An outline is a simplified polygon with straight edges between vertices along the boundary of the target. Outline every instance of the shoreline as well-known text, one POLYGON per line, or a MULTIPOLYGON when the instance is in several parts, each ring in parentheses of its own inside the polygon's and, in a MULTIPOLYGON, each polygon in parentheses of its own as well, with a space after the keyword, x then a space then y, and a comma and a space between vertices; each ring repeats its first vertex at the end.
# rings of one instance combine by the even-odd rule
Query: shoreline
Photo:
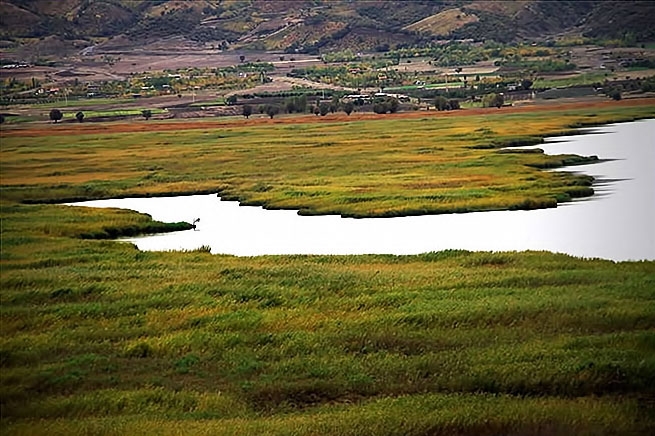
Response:
MULTIPOLYGON (((263 202, 253 201, 220 189, 206 189, 163 193, 154 195, 146 193, 142 194, 137 193, 120 196, 104 197, 80 197, 60 199, 49 201, 24 201, 23 204, 54 204, 77 203, 98 200, 137 198, 159 198, 215 194, 222 201, 236 202, 241 206, 260 207, 265 210, 274 210, 293 211, 302 216, 338 216, 342 218, 367 219, 378 219, 417 216, 460 214, 483 212, 523 210, 534 210, 554 208, 577 199, 589 198, 595 195, 593 187, 596 183, 596 179, 592 176, 587 174, 574 172, 565 172, 579 179, 579 184, 572 188, 554 202, 544 203, 529 202, 515 207, 475 209, 456 209, 451 211, 433 212, 419 210, 414 213, 407 211, 400 213, 383 213, 375 215, 367 214, 354 214, 335 212, 315 212, 310 209, 287 207, 281 207, 263 202)), ((588 157, 574 154, 556 155, 547 154, 542 149, 538 151, 523 151, 522 147, 528 147, 543 144, 547 138, 593 134, 592 130, 588 132, 579 130, 591 126, 582 126, 569 131, 541 136, 533 136, 531 141, 519 141, 515 144, 509 145, 502 143, 498 143, 490 147, 500 153, 517 154, 534 154, 543 156, 564 157, 558 162, 547 162, 542 165, 528 165, 543 171, 560 171, 564 168, 601 163, 611 160, 593 155, 588 157)), ((654 118, 647 117, 600 124, 596 124, 595 127, 626 123, 654 118)))
MULTIPOLYGON (((366 131, 351 138, 362 143, 366 154, 343 141, 350 140, 345 127, 336 134, 317 123, 305 123, 310 132, 327 132, 317 136, 334 135, 335 147, 321 147, 323 139, 308 147, 304 141, 315 141, 316 134, 300 133, 300 139, 279 127, 273 133, 264 128, 254 132, 247 130, 211 130, 219 142, 208 141, 194 133, 178 145, 174 137, 166 142, 154 142, 148 137, 135 136, 132 142, 143 156, 154 156, 147 169, 153 177, 129 160, 129 155, 111 141, 121 139, 120 133, 108 131, 106 136, 98 139, 80 138, 82 148, 90 140, 90 158, 85 150, 74 151, 63 141, 53 139, 55 150, 43 148, 45 166, 36 166, 35 182, 13 176, 11 172, 25 161, 24 153, 41 153, 39 145, 21 144, 16 137, 2 153, 15 160, 9 161, 2 188, 4 201, 28 204, 56 204, 118 198, 142 198, 216 194, 226 201, 237 201, 244 206, 260 206, 268 210, 294 210, 300 215, 334 215, 353 218, 381 218, 510 210, 530 210, 551 208, 575 198, 594 196, 592 176, 557 172, 563 176, 549 176, 543 171, 602 161, 595 156, 553 155, 514 148, 541 144, 546 138, 593 133, 582 128, 653 118, 649 105, 646 111, 591 113, 577 112, 562 119, 555 118, 545 126, 540 117, 526 117, 522 131, 513 134, 509 123, 516 123, 515 118, 505 120, 501 111, 491 110, 496 117, 483 118, 479 121, 492 129, 486 134, 487 127, 475 130, 467 128, 470 139, 457 140, 446 148, 436 147, 443 138, 452 138, 466 126, 466 117, 460 117, 458 124, 410 122, 405 133, 397 131, 403 126, 402 118, 394 124, 365 124, 368 131, 386 133, 392 141, 405 141, 382 166, 369 174, 349 176, 354 171, 368 171, 367 167, 347 167, 353 159, 382 157, 389 152, 385 145, 369 140, 366 131), (254 164, 241 158, 235 165, 224 165, 223 174, 228 170, 234 174, 227 177, 207 166, 204 159, 228 161, 243 152, 255 153, 255 158, 264 161, 273 155, 293 159, 291 179, 286 182, 285 164, 274 169, 282 178, 272 185, 264 178, 248 180, 254 164), (315 174, 299 172, 305 165, 319 165, 323 158, 332 159, 331 179, 316 187, 314 180, 321 172, 315 174), (128 166, 125 179, 108 178, 111 174, 100 161, 107 152, 117 157, 115 167, 128 166), (187 162, 159 156, 159 143, 176 155, 185 156, 186 144, 192 145, 198 158, 187 162), (482 202, 458 197, 475 188, 486 192, 482 202), (521 171, 517 175, 497 183, 493 171, 521 171), (273 141, 277 132, 286 137, 261 152, 258 141, 273 141), (393 170, 399 164, 401 180, 390 185, 386 174, 393 170), (61 166, 66 156, 75 157, 78 169, 61 166), (371 185, 370 192, 353 190, 358 184, 371 185), (490 174, 488 181, 475 181, 474 174, 490 174), (295 188, 300 195, 291 198, 283 189, 295 188), (245 143, 237 142, 242 132, 252 136, 245 143), (445 166, 444 174, 435 173, 433 169, 437 164, 445 166), (199 164, 204 172, 196 177, 191 171, 199 164), (340 180, 347 176, 354 180, 342 186, 340 180), (485 166, 457 170, 481 162, 485 166), (432 129, 440 132, 438 137, 429 137, 432 129), (314 191, 327 193, 321 197, 312 196, 314 191), (536 133, 526 136, 525 129, 533 129, 536 133), (417 180, 410 179, 413 170, 418 174, 417 180), (462 180, 451 188, 451 180, 462 180), (526 167, 536 169, 537 173, 527 172, 526 167), (464 158, 456 157, 468 148, 464 158), (303 150, 300 156, 294 156, 295 150, 303 150), (556 123, 565 124, 555 131, 556 123), (412 128, 420 129, 416 137, 412 128), (296 141, 287 145, 286 138, 296 141)), ((151 123, 146 126, 155 128, 169 124, 151 123)), ((28 173, 31 163, 21 170, 28 173)))

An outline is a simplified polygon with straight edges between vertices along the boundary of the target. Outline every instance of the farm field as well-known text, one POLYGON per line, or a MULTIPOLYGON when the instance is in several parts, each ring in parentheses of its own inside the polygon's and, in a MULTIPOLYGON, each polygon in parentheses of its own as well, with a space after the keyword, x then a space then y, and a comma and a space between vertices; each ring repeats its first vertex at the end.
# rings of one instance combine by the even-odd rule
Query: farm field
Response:
POLYGON ((3 434, 93 435, 324 434, 344 435, 649 434, 655 431, 654 401, 655 359, 655 263, 587 260, 543 252, 507 253, 437 252, 414 256, 269 256, 249 258, 211 255, 203 248, 187 252, 143 252, 107 237, 166 229, 167 225, 131 211, 77 208, 45 203, 120 196, 213 192, 270 207, 298 208, 304 213, 337 213, 362 217, 493 209, 549 207, 575 195, 590 195, 589 178, 542 171, 580 158, 501 152, 500 146, 527 143, 580 126, 655 116, 655 100, 636 99, 617 102, 388 115, 365 115, 187 122, 149 120, 127 123, 2 126, 0 209, 2 247, 0 259, 0 402, 3 434))

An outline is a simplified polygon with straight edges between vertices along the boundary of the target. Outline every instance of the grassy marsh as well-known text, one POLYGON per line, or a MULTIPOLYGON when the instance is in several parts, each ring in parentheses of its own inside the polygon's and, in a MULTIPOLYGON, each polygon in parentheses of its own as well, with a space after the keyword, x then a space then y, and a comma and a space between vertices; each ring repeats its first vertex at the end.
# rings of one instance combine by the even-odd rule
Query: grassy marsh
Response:
POLYGON ((545 136, 569 132, 576 126, 655 116, 655 107, 647 100, 627 106, 607 106, 552 112, 505 113, 491 109, 482 115, 457 116, 391 117, 375 120, 331 121, 306 117, 287 123, 268 123, 264 121, 199 124, 202 128, 195 127, 193 122, 176 124, 180 129, 169 130, 171 123, 151 123, 140 131, 121 132, 121 126, 104 126, 92 133, 85 127, 66 127, 62 136, 57 129, 10 129, 5 132, 1 153, 2 195, 6 200, 39 202, 182 193, 219 192, 224 197, 271 208, 297 209, 306 214, 337 214, 360 217, 426 214, 505 209, 527 209, 551 207, 564 200, 592 194, 591 179, 584 176, 542 171, 538 169, 555 167, 572 158, 534 154, 503 153, 496 149, 506 145, 537 143, 545 136))
MULTIPOLYGON (((544 253, 478 253, 451 251, 412 256, 279 256, 241 258, 196 252, 180 253, 141 252, 126 243, 71 238, 87 225, 81 222, 70 232, 68 216, 86 210, 52 205, 3 207, 0 347, 2 427, 10 434, 254 434, 486 434, 511 433, 644 434, 655 427, 650 409, 655 381, 655 294, 655 262, 617 263, 544 253)), ((118 210, 94 210, 87 231, 94 229, 94 220, 116 221, 118 210)))
POLYGON ((267 124, 165 131, 39 136, 27 129, 3 131, 0 281, 0 429, 3 434, 93 435, 326 434, 342 435, 649 434, 655 431, 653 408, 655 364, 655 262, 621 262, 579 259, 550 253, 480 253, 449 251, 412 256, 268 256, 249 258, 210 255, 201 249, 191 252, 140 252, 131 244, 84 238, 113 232, 142 231, 154 225, 147 215, 112 209, 91 209, 22 202, 220 189, 251 202, 355 214, 420 208, 417 193, 464 198, 464 205, 485 197, 500 180, 513 198, 551 197, 576 179, 551 179, 533 165, 550 159, 530 153, 498 153, 497 148, 470 148, 476 144, 510 141, 520 137, 552 133, 578 123, 652 115, 652 106, 633 109, 582 111, 374 121, 267 124), (524 177, 532 179, 523 197, 513 191, 524 177), (345 201, 376 194, 379 198, 367 202, 345 201))

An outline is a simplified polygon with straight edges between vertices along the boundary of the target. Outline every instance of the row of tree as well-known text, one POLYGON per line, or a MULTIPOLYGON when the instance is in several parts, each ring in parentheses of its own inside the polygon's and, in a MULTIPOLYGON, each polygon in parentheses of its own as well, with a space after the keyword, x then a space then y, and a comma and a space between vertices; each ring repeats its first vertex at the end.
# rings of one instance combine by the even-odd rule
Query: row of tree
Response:
MULTIPOLYGON (((283 107, 290 114, 295 112, 302 113, 307 112, 307 106, 306 95, 292 97, 286 100, 283 106, 275 104, 258 105, 259 114, 267 114, 271 119, 283 111, 283 107)), ((321 102, 317 101, 315 105, 309 105, 309 112, 319 116, 324 116, 330 113, 334 113, 340 110, 349 115, 353 112, 355 104, 351 101, 340 102, 337 98, 329 102, 321 102)), ((372 109, 376 114, 396 113, 400 107, 400 102, 395 97, 386 97, 382 99, 377 99, 373 104, 372 109)), ((440 111, 456 110, 461 108, 458 99, 448 99, 443 96, 436 96, 433 102, 436 109, 440 111)), ((504 98, 502 94, 491 93, 484 96, 482 100, 483 107, 502 107, 504 103, 504 98)), ((63 113, 57 108, 50 110, 49 118, 55 123, 63 119, 63 113)), ((254 112, 253 106, 245 103, 242 107, 242 115, 248 119, 254 112)), ((148 109, 143 109, 140 114, 147 120, 152 117, 152 111, 148 109)), ((81 110, 74 115, 78 122, 83 122, 85 115, 81 110)), ((236 98, 232 98, 231 104, 236 104, 236 98)))
MULTIPOLYGON (((53 108, 49 113, 49 119, 55 123, 56 123, 63 119, 63 113, 60 109, 53 108)), ((141 110, 141 114, 147 121, 152 115, 152 111, 148 109, 141 110)), ((74 115, 78 122, 82 123, 86 115, 81 111, 79 111, 74 115)))
MULTIPOLYGON (((262 104, 257 107, 258 111, 262 114, 266 113, 272 118, 279 113, 283 111, 290 114, 295 113, 310 113, 323 116, 342 110, 349 115, 354 111, 354 103, 350 101, 341 102, 338 96, 333 96, 330 102, 322 101, 318 98, 314 104, 308 104, 308 94, 289 96, 283 102, 275 104, 262 104)), ((254 112, 253 105, 249 104, 242 105, 243 111, 243 115, 247 118, 254 112)), ((230 103, 235 104, 237 98, 233 98, 230 103)))
MULTIPOLYGON (((319 116, 324 116, 331 112, 333 113, 337 111, 339 107, 349 116, 354 110, 354 104, 349 101, 335 107, 332 103, 323 102, 310 106, 309 112, 319 116)), ((260 114, 267 114, 272 119, 282 111, 280 105, 270 104, 265 105, 261 105, 257 108, 260 114)), ((249 118, 254 113, 253 106, 249 104, 242 105, 242 114, 245 118, 249 118)), ((296 106, 291 106, 287 104, 286 109, 288 113, 299 112, 303 113, 304 111, 296 110, 296 106)))

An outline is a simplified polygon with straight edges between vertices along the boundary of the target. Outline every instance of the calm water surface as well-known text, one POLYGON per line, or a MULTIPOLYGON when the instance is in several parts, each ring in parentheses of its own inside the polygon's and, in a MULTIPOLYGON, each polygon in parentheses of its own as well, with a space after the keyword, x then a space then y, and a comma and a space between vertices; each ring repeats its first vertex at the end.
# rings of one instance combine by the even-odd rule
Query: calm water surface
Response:
POLYGON ((169 222, 200 220, 196 230, 126 239, 144 250, 166 250, 193 249, 205 244, 211 246, 212 252, 245 256, 275 254, 412 254, 449 249, 464 249, 478 251, 546 250, 584 257, 595 257, 616 260, 655 260, 655 119, 586 129, 590 134, 554 138, 538 146, 550 154, 573 153, 583 155, 596 155, 609 161, 563 169, 588 174, 597 177, 596 196, 563 204, 554 209, 530 211, 505 211, 392 218, 356 219, 333 216, 300 216, 294 211, 266 210, 260 207, 240 206, 235 202, 222 201, 215 195, 201 195, 177 197, 113 199, 76 203, 83 206, 127 208, 150 214, 154 219, 169 222))

